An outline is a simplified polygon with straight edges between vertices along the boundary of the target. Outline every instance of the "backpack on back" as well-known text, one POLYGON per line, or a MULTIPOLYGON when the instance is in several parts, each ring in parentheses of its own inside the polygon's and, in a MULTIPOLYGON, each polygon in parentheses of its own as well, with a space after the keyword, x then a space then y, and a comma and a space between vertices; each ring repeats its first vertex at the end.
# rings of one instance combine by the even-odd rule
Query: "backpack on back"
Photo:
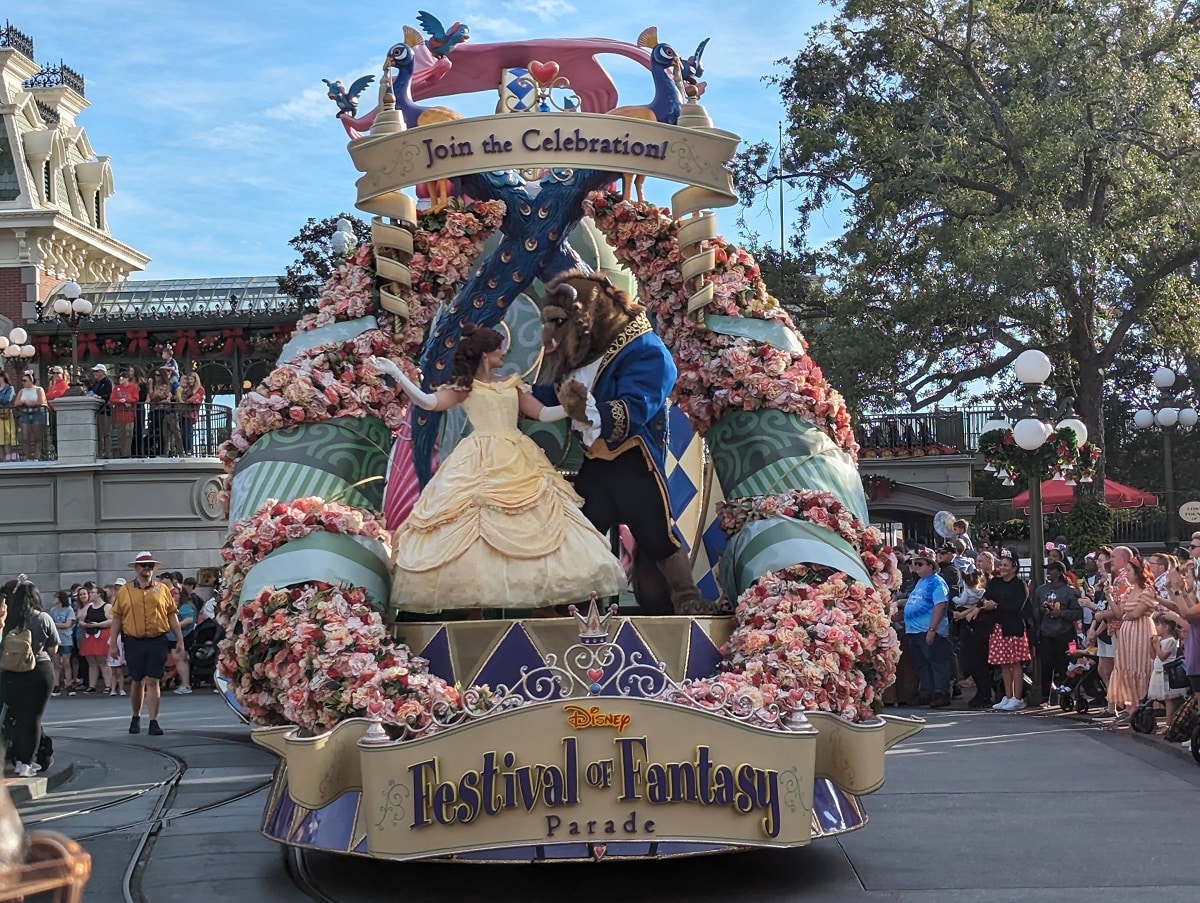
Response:
POLYGON ((20 628, 12 630, 6 633, 0 646, 0 670, 22 673, 34 670, 36 663, 36 659, 33 648, 32 632, 27 624, 20 628))

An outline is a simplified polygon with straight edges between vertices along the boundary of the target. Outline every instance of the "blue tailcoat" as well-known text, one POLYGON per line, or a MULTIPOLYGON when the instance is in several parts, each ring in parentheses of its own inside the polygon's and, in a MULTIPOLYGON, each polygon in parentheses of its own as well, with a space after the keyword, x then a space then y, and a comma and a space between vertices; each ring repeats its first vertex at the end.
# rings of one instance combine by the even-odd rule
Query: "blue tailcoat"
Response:
MULTIPOLYGON (((629 450, 640 447, 654 467, 665 487, 665 460, 667 417, 666 400, 677 379, 677 369, 669 351, 653 329, 643 313, 630 322, 605 353, 592 390, 601 418, 600 438, 585 452, 589 458, 611 459, 629 450)), ((534 395, 545 404, 558 404, 551 386, 537 386, 534 395)))

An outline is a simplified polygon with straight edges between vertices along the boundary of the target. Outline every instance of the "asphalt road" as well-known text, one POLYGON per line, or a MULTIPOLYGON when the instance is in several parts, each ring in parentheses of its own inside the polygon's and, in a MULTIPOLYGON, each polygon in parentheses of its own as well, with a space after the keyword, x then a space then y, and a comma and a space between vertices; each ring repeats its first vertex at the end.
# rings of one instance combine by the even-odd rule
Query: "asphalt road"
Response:
POLYGON ((128 736, 125 700, 53 699, 48 726, 58 741, 59 763, 76 762, 71 779, 51 796, 22 805, 25 821, 81 839, 95 860, 86 900, 198 901, 406 901, 652 901, 1009 901, 1194 901, 1200 898, 1200 865, 1193 827, 1200 809, 1200 767, 1184 756, 1107 729, 1062 717, 946 711, 930 713, 926 731, 889 752, 887 785, 865 801, 871 820, 864 830, 792 851, 750 853, 661 862, 490 866, 385 863, 319 854, 290 859, 257 833, 271 755, 246 744, 246 733, 217 697, 207 693, 166 701, 163 738, 128 736))

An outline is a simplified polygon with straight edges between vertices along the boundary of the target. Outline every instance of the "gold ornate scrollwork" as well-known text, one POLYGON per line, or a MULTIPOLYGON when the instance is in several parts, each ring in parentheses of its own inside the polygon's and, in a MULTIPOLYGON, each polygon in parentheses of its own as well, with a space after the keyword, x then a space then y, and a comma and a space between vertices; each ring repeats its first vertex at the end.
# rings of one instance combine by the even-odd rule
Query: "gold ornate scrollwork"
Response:
POLYGON ((376 270, 380 280, 380 305, 397 318, 396 327, 397 331, 408 319, 410 314, 407 301, 402 297, 402 292, 412 287, 412 276, 408 265, 413 255, 413 231, 416 218, 415 204, 406 196, 396 193, 397 209, 388 212, 392 222, 386 222, 382 216, 375 216, 371 221, 372 240, 375 254, 376 270))
POLYGON ((699 326, 704 326, 703 309, 712 301, 714 294, 713 284, 706 277, 715 269, 716 261, 715 248, 705 248, 704 243, 710 242, 717 237, 715 217, 711 211, 699 211, 681 220, 678 232, 678 239, 683 260, 680 269, 688 295, 688 313, 693 316, 699 326))

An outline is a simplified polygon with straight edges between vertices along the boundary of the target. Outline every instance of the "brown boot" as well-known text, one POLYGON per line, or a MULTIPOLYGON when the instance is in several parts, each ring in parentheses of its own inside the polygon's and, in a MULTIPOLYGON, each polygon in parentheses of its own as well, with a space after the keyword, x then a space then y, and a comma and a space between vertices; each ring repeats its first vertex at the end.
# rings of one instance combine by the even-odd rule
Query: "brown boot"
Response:
POLYGON ((714 614, 715 606, 702 598, 692 576, 691 564, 686 553, 681 549, 668 558, 657 562, 657 566, 664 578, 669 589, 672 606, 676 614, 686 615, 714 614))

